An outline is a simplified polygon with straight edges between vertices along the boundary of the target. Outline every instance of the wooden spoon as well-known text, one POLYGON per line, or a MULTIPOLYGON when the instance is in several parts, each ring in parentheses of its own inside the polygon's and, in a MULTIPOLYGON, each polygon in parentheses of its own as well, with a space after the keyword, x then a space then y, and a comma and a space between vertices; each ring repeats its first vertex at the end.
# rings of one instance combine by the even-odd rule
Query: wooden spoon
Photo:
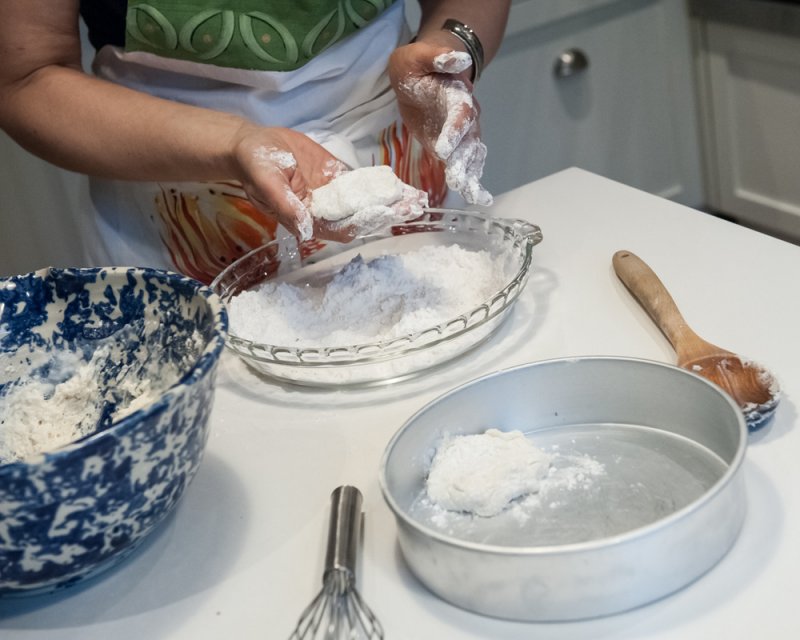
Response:
POLYGON ((658 277, 645 262, 629 251, 621 250, 613 254, 612 263, 616 274, 666 337, 676 352, 678 366, 694 372, 712 381, 729 394, 742 407, 749 430, 753 431, 765 425, 775 412, 780 394, 778 385, 773 375, 763 367, 706 341, 697 335, 686 323, 669 292, 658 277))

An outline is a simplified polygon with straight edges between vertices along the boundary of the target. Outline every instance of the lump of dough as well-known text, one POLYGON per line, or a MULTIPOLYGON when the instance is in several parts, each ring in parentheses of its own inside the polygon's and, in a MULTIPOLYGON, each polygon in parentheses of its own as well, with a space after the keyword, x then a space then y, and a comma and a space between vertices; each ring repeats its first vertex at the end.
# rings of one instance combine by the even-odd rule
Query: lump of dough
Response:
POLYGON ((380 213, 403 198, 405 185, 394 173, 390 166, 383 166, 366 167, 342 173, 328 183, 312 191, 311 202, 311 213, 315 217, 331 221, 338 221, 365 210, 380 213))
POLYGON ((482 434, 459 436, 446 440, 434 456, 427 480, 427 492, 430 499, 444 509, 472 513, 486 517, 494 516, 500 513, 515 499, 539 491, 541 479, 546 475, 550 465, 550 457, 540 450, 520 431, 505 432, 495 429, 490 429, 482 434))

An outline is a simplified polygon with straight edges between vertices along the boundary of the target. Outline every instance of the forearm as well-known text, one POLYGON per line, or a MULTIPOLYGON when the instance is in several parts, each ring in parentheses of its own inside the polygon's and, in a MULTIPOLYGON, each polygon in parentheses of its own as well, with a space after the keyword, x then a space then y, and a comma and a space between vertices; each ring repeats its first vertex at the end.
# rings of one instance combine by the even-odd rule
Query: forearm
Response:
POLYGON ((20 144, 35 154, 57 165, 77 172, 116 179, 174 181, 232 178, 234 172, 233 153, 236 138, 246 123, 238 117, 163 100, 104 81, 67 66, 46 65, 17 83, 3 88, 0 104, 0 126, 20 144))
POLYGON ((511 0, 419 0, 422 13, 418 35, 419 40, 441 43, 443 38, 441 28, 445 20, 449 18, 456 19, 470 26, 480 38, 484 51, 484 56, 486 65, 493 58, 501 44, 506 25, 511 0))
POLYGON ((81 70, 81 44, 78 29, 78 0, 4 0, 0 36, 0 127, 25 148, 51 162, 74 171, 106 177, 136 180, 197 180, 234 177, 235 140, 245 123, 239 118, 156 98, 91 76, 81 70))

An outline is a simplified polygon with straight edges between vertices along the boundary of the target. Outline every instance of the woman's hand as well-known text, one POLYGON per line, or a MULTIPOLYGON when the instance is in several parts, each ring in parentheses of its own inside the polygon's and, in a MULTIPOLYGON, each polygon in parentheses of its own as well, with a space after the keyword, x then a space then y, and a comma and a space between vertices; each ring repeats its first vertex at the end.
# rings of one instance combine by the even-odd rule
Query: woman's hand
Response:
POLYGON ((254 125, 244 125, 235 145, 235 155, 239 169, 237 175, 248 198, 259 210, 274 217, 302 242, 314 237, 341 242, 347 242, 387 224, 395 224, 421 215, 427 203, 427 193, 405 184, 402 197, 390 207, 391 211, 372 220, 362 216, 351 216, 356 222, 346 218, 334 222, 312 216, 312 191, 326 184, 350 168, 309 137, 291 129, 258 127, 254 125))
POLYGON ((234 155, 237 168, 237 176, 250 200, 260 211, 277 218, 279 222, 301 241, 309 240, 316 233, 319 237, 340 240, 340 235, 331 233, 323 226, 316 225, 309 208, 311 191, 327 183, 347 167, 323 147, 304 134, 289 129, 260 127, 246 123, 241 129, 234 144, 234 155))
POLYGON ((426 149, 433 152, 446 163, 446 178, 449 187, 456 190, 471 204, 490 205, 493 197, 480 185, 486 154, 486 146, 480 141, 479 106, 472 94, 472 84, 469 79, 471 63, 470 56, 445 44, 425 42, 416 42, 399 48, 392 54, 389 64, 390 79, 397 96, 401 115, 405 124, 426 149))

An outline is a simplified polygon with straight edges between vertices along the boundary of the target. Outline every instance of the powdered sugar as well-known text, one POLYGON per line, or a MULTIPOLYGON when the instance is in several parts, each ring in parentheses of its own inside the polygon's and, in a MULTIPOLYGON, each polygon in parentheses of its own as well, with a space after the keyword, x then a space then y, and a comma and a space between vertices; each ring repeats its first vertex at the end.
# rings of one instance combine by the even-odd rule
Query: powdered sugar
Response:
POLYGON ((334 178, 349 170, 346 164, 336 159, 329 159, 324 163, 322 171, 324 176, 334 178))
POLYGON ((487 148, 474 132, 470 131, 460 142, 448 159, 446 167, 446 180, 449 187, 460 192, 467 202, 483 206, 490 206, 493 201, 492 195, 482 186, 480 182, 487 153, 487 148))
MULTIPOLYGON (((177 364, 171 362, 163 363, 143 355, 142 359, 134 358, 129 365, 122 367, 111 382, 102 378, 111 363, 119 363, 125 350, 125 337, 131 329, 125 329, 120 334, 97 342, 90 359, 84 360, 81 350, 56 352, 43 369, 47 374, 35 373, 31 375, 24 366, 7 365, 3 372, 4 379, 17 379, 6 384, 0 399, 0 463, 31 459, 38 454, 51 451, 91 434, 104 426, 116 422, 151 403, 179 378, 180 371, 177 364), (17 368, 26 370, 17 374, 17 368)), ((188 348, 197 348, 200 338, 195 334, 188 348)))
POLYGON ((433 59, 434 70, 443 73, 458 74, 469 68, 472 64, 472 58, 467 52, 451 51, 437 56, 433 59))
POLYGON ((309 240, 313 237, 314 230, 313 225, 313 218, 307 207, 294 192, 288 184, 285 186, 285 196, 296 215, 295 219, 300 241, 303 242, 309 240))
POLYGON ((329 183, 312 191, 311 212, 315 217, 336 222, 364 210, 373 215, 378 215, 402 198, 403 184, 395 175, 390 166, 374 166, 341 173, 329 183))
POLYGON ((229 305, 230 329, 232 334, 258 343, 297 347, 354 345, 380 341, 417 332, 456 317, 478 306, 504 286, 510 276, 497 266, 490 252, 468 250, 456 245, 445 246, 427 245, 399 255, 384 255, 365 261, 359 256, 340 270, 325 284, 307 286, 268 281, 256 289, 243 292, 231 300, 229 305))
MULTIPOLYGON (((446 180, 449 187, 459 192, 468 203, 489 206, 493 200, 492 195, 480 184, 487 152, 486 146, 480 140, 477 119, 477 111, 471 91, 463 81, 436 74, 419 77, 409 75, 398 88, 423 108, 433 113, 439 111, 444 120, 436 134, 433 120, 426 123, 427 135, 437 135, 433 144, 436 155, 446 163, 446 180)), ((444 66, 453 63, 444 58, 440 63, 444 66)))
POLYGON ((265 167, 274 167, 282 170, 296 167, 297 163, 295 158, 291 152, 274 147, 260 146, 254 151, 253 155, 259 165, 265 167))
MULTIPOLYGON (((298 161, 290 151, 269 146, 262 145, 254 150, 253 157, 258 165, 265 170, 274 172, 295 169, 298 161)), ((285 199, 294 215, 294 221, 300 241, 307 241, 313 237, 313 220, 306 206, 292 189, 287 181, 283 190, 285 199)))
POLYGON ((316 219, 325 221, 328 228, 334 231, 345 230, 354 235, 365 235, 384 227, 421 216, 428 203, 427 194, 400 181, 389 166, 376 166, 341 172, 329 183, 314 190, 311 196, 311 213, 316 219))
POLYGON ((498 514, 508 507, 512 500, 538 492, 541 480, 547 473, 551 460, 519 431, 504 432, 496 429, 490 429, 482 434, 467 435, 445 440, 438 449, 431 465, 426 485, 428 496, 436 504, 446 510, 473 513, 479 516, 490 517, 498 514))
POLYGON ((465 84, 459 80, 447 80, 444 84, 443 91, 446 108, 446 119, 435 145, 435 151, 440 158, 447 159, 453 152, 474 122, 473 118, 467 116, 474 108, 473 96, 465 84))
MULTIPOLYGON (((452 510, 430 496, 430 472, 422 490, 409 509, 409 514, 416 520, 441 532, 463 539, 483 543, 516 546, 529 546, 539 544, 557 544, 591 539, 595 528, 591 520, 583 521, 582 512, 598 500, 603 482, 614 482, 607 478, 605 465, 589 455, 574 451, 562 452, 557 445, 541 448, 533 446, 539 438, 533 436, 529 447, 537 452, 535 460, 543 460, 536 472, 535 490, 521 491, 517 497, 509 499, 503 508, 486 518, 471 509, 452 510)), ((488 476, 492 485, 496 480, 501 492, 509 488, 509 479, 502 479, 499 470, 496 476, 488 476)), ((453 436, 444 434, 432 461, 446 443, 474 436, 453 436)), ((476 495, 488 493, 488 488, 472 487, 476 495)), ((464 469, 465 473, 474 468, 474 464, 464 469)), ((500 470, 501 462, 491 464, 500 470)), ((518 481, 511 477, 510 485, 518 481)), ((541 437, 545 442, 551 438, 541 437)))

